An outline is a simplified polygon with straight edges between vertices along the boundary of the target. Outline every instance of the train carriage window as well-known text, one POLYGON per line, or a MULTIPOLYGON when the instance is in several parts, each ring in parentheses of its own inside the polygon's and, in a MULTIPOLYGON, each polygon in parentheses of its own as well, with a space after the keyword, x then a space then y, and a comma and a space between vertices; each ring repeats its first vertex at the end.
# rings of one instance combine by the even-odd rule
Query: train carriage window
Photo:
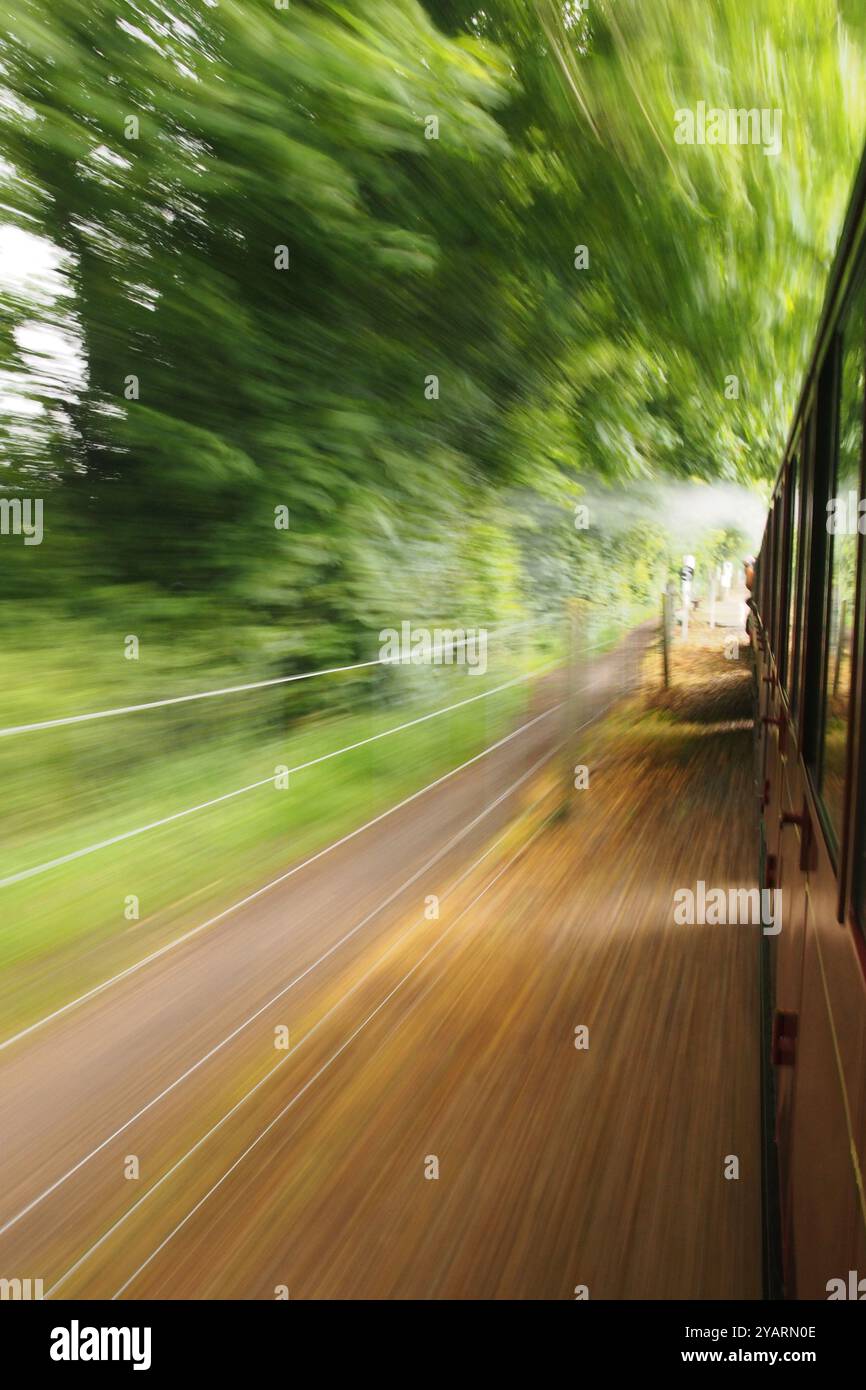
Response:
POLYGON ((789 673, 792 664, 789 651, 793 636, 794 589, 796 581, 796 523, 799 511, 797 491, 797 452, 800 446, 798 441, 785 469, 783 486, 780 492, 779 513, 781 518, 779 556, 779 613, 777 639, 777 666, 779 679, 786 689, 790 690, 789 673))
POLYGON ((799 532, 801 520, 801 510, 800 465, 802 442, 800 442, 792 455, 788 481, 788 512, 789 534, 787 580, 787 605, 788 613, 787 648, 785 666, 785 681, 792 711, 796 710, 798 689, 797 670, 798 643, 797 639, 799 628, 797 617, 799 611, 798 602, 797 577, 799 552, 799 532))
MULTIPOLYGON (((799 457, 797 505, 799 513, 797 545, 800 571, 794 620, 793 673, 789 688, 792 714, 801 728, 801 735, 805 735, 806 686, 808 678, 805 660, 807 647, 806 634, 808 617, 809 575, 811 565, 818 558, 814 525, 810 515, 809 499, 815 484, 814 461, 816 434, 817 408, 813 401, 802 431, 799 457)), ((826 533, 821 517, 819 539, 823 540, 826 533)), ((804 747, 804 740, 801 736, 800 745, 804 747)))
POLYGON ((829 828, 838 847, 842 837, 850 696, 852 676, 852 640, 854 613, 861 447, 863 430, 864 340, 866 329, 866 295, 862 278, 850 305, 842 328, 835 461, 827 507, 828 556, 826 610, 826 639, 824 648, 819 749, 819 789, 829 828))
POLYGON ((776 612, 775 593, 776 553, 776 504, 774 499, 770 507, 768 527, 769 546, 768 555, 768 568, 766 580, 767 586, 767 628, 768 642, 771 653, 775 652, 775 616, 776 612))
POLYGON ((769 517, 763 535, 759 554, 757 576, 759 588, 759 608, 762 626, 766 633, 768 622, 767 574, 769 562, 769 517))
POLYGON ((778 674, 782 660, 785 623, 783 610, 784 594, 785 522, 784 493, 781 485, 774 501, 773 514, 774 519, 773 530, 773 631, 772 648, 778 674))
POLYGON ((768 644, 772 649, 773 617, 773 583, 774 561, 773 557, 774 533, 773 504, 771 504, 768 516, 765 573, 765 595, 766 601, 765 624, 768 644))

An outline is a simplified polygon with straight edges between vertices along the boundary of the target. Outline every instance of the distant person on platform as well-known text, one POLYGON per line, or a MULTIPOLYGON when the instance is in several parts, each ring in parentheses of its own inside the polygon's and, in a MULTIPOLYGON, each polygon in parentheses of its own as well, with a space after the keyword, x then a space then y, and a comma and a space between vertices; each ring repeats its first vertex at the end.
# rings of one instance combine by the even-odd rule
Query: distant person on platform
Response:
POLYGON ((748 593, 743 612, 743 618, 745 629, 749 634, 749 615, 750 611, 757 616, 757 608, 752 593, 755 576, 755 560, 753 556, 743 560, 745 584, 748 593))

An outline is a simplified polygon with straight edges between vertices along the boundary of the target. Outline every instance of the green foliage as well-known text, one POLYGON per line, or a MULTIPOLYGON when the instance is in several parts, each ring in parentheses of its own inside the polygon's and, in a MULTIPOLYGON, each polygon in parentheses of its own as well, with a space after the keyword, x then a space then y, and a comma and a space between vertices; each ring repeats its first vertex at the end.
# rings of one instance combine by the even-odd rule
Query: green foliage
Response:
POLYGON ((768 0, 746 7, 734 0, 598 0, 594 3, 418 0, 294 0, 287 10, 261 0, 64 0, 0 0, 0 123, 4 216, 56 248, 58 290, 11 289, 0 316, 0 362, 8 391, 31 404, 0 426, 7 485, 46 496, 46 546, 9 558, 5 594, 115 613, 179 598, 216 636, 230 623, 240 660, 274 661, 278 669, 368 654, 369 631, 396 617, 491 622, 591 592, 626 611, 656 583, 663 544, 570 529, 580 475, 622 485, 656 477, 766 479, 778 458, 866 119, 864 25, 842 0, 768 0), (675 110, 698 103, 782 109, 783 150, 680 146, 673 139, 675 110), (66 335, 78 365, 25 345, 22 330, 66 335), (272 524, 278 506, 291 511, 288 533, 272 524), (575 269, 575 247, 587 246, 589 266, 575 269))

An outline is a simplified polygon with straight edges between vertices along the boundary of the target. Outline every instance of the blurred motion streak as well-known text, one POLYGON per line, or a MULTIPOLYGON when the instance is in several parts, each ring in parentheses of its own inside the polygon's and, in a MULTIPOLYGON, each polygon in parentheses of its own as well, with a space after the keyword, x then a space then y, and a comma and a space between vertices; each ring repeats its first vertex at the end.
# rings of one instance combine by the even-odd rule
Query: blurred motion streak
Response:
MULTIPOLYGON (((758 1296, 756 963, 742 940, 670 924, 671 883, 751 886, 755 865, 748 648, 738 574, 753 563, 866 128, 866 7, 844 0, 358 0, 62 0, 0 0, 0 1252, 0 1273, 76 1297, 340 1297, 515 1297, 758 1296), (737 1143, 748 1179, 719 1186, 717 1157, 737 1143), (578 1056, 574 1030, 592 1025, 593 1049, 578 1056)), ((834 640, 836 705, 856 687, 842 648, 856 621, 853 540, 834 640)))

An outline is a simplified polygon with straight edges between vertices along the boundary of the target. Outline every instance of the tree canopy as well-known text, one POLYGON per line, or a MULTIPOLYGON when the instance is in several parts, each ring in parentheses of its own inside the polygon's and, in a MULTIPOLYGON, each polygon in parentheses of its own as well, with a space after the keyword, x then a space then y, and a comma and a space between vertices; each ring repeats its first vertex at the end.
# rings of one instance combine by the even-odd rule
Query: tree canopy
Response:
POLYGON ((54 518, 41 566, 16 564, 15 584, 41 593, 85 575, 84 602, 120 586, 197 601, 214 598, 252 633, 268 630, 283 656, 351 650, 357 628, 403 608, 448 613, 464 603, 502 615, 531 601, 533 566, 522 563, 543 536, 560 594, 577 590, 592 547, 569 524, 585 476, 619 484, 663 476, 760 482, 777 467, 866 125, 866 26, 853 0, 590 0, 492 0, 481 8, 460 0, 81 0, 0 0, 0 196, 5 224, 49 243, 57 266, 50 281, 4 290, 0 358, 7 409, 0 431, 4 486, 48 496, 54 518), (781 147, 677 143, 675 112, 700 104, 781 112, 781 147), (288 534, 273 524, 277 508, 288 508, 288 534))

